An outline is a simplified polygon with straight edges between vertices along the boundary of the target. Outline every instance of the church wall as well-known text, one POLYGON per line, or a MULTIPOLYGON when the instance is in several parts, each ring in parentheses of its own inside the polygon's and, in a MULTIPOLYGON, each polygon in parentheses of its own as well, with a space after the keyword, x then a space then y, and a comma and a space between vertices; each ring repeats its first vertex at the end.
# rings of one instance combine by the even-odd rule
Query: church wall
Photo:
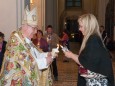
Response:
MULTIPOLYGON (((80 9, 74 10, 66 10, 65 7, 65 0, 32 0, 34 1, 34 5, 31 5, 31 10, 36 4, 38 7, 38 21, 39 19, 38 24, 39 28, 43 30, 44 32, 46 27, 49 24, 53 25, 54 29, 54 31, 58 33, 60 31, 57 31, 61 28, 63 28, 62 26, 60 27, 60 20, 62 21, 61 23, 64 23, 64 18, 59 17, 62 16, 64 17, 69 16, 74 16, 74 15, 78 16, 84 13, 85 13, 89 12, 94 14, 98 19, 100 25, 104 25, 105 23, 105 9, 107 4, 109 0, 83 0, 83 7, 80 11, 80 9), (58 7, 58 11, 57 9, 58 7)), ((24 9, 24 0, 2 0, 0 4, 0 13, 1 11, 0 18, 0 22, 1 20, 0 27, 0 32, 1 30, 4 34, 5 32, 5 39, 8 40, 10 33, 14 30, 15 30, 21 26, 22 17, 24 9)), ((114 20, 115 22, 115 17, 114 20)))
MULTIPOLYGON (((83 2, 83 8, 81 9, 70 10, 72 11, 69 10, 69 12, 70 16, 71 14, 75 15, 73 14, 79 15, 80 11, 81 13, 81 14, 85 12, 93 13, 95 16, 97 12, 97 8, 96 7, 98 3, 97 4, 98 0, 83 0, 82 4, 83 2), (76 14, 77 13, 79 14, 76 14)), ((58 12, 59 16, 60 16, 63 11, 67 11, 68 13, 68 10, 65 9, 65 0, 59 0, 58 3, 58 10, 59 14, 58 12)))
POLYGON ((99 24, 105 26, 105 15, 106 7, 109 1, 110 0, 99 0, 98 5, 98 18, 99 24))
POLYGON ((82 4, 83 2, 83 8, 82 9, 68 10, 65 9, 65 0, 59 0, 58 3, 59 6, 57 7, 59 7, 58 12, 59 12, 58 15, 58 20, 60 23, 60 16, 63 16, 62 14, 65 13, 64 15, 65 16, 63 17, 75 15, 78 16, 84 13, 90 13, 94 14, 97 18, 99 22, 100 25, 105 25, 105 12, 106 6, 109 0, 83 0, 82 4))
POLYGON ((58 33, 58 23, 57 19, 58 15, 58 9, 57 11, 58 7, 57 5, 59 4, 57 4, 58 0, 46 0, 45 14, 45 25, 47 28, 47 25, 52 25, 53 27, 53 31, 57 33, 58 33))
MULTIPOLYGON (((83 0, 82 4, 83 2, 83 5, 81 9, 78 9, 80 8, 71 10, 65 9, 65 0, 59 0, 58 3, 58 20, 60 23, 60 18, 62 20, 62 17, 67 17, 70 16, 70 17, 73 16, 79 16, 84 13, 92 13, 97 17, 98 16, 97 11, 98 13, 98 7, 97 9, 98 5, 97 7, 98 1, 99 0, 83 0)), ((62 26, 59 28, 64 28, 62 26)), ((63 19, 64 19, 65 18, 63 18, 63 19)), ((64 21, 62 21, 62 22, 63 22, 64 21)))
MULTIPOLYGON (((114 42, 115 42, 115 1, 114 1, 114 42)), ((115 44, 115 43, 114 43, 115 44)), ((115 47, 115 46, 114 47, 115 47)))
POLYGON ((23 6, 21 6, 25 3, 21 1, 24 1, 22 0, 1 0, 0 5, 0 31, 4 33, 5 35, 5 40, 8 40, 11 33, 11 32, 15 30, 21 26, 22 14, 22 10, 23 6))
POLYGON ((65 9, 65 0, 58 0, 58 14, 59 18, 61 14, 65 9))
MULTIPOLYGON (((19 28, 20 27, 21 27, 22 20, 25 6, 24 3, 25 5, 24 1, 25 2, 24 0, 2 0, 0 4, 0 13, 1 11, 0 18, 0 22, 1 20, 0 27, 0 31, 4 33, 5 35, 5 40, 8 40, 11 33, 13 31, 19 28)), ((43 30, 44 32, 45 26, 45 0, 33 0, 33 3, 29 5, 30 9, 32 9, 37 6, 38 10, 38 24, 39 28, 43 30)), ((26 3, 29 3, 29 0, 28 1, 26 0, 26 3)))

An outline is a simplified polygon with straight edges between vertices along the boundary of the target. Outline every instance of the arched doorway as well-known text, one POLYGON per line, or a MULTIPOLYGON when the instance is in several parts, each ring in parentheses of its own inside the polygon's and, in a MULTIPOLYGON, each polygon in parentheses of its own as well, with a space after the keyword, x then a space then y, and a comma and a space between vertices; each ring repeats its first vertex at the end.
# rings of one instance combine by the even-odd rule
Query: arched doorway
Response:
POLYGON ((113 50, 113 40, 114 36, 113 38, 114 34, 113 31, 114 33, 114 0, 109 0, 109 1, 106 8, 105 19, 105 28, 107 32, 107 35, 109 39, 107 48, 110 50, 113 50))
POLYGON ((78 16, 76 16, 72 15, 74 16, 69 16, 65 18, 65 24, 64 22, 65 26, 65 29, 67 29, 70 35, 69 38, 70 36, 70 41, 75 42, 81 42, 82 38, 82 35, 80 31, 79 30, 79 26, 77 20, 78 22, 78 16))

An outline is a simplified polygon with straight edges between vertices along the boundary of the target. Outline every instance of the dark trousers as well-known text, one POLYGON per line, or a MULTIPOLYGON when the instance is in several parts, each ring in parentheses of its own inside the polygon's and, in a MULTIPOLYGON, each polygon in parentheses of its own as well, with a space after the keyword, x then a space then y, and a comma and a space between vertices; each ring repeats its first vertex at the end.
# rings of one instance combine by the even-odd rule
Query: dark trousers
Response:
POLYGON ((58 73, 57 64, 56 57, 52 63, 52 69, 51 67, 53 74, 54 77, 58 77, 58 73))
POLYGON ((0 52, 0 72, 1 70, 2 64, 4 55, 0 52))

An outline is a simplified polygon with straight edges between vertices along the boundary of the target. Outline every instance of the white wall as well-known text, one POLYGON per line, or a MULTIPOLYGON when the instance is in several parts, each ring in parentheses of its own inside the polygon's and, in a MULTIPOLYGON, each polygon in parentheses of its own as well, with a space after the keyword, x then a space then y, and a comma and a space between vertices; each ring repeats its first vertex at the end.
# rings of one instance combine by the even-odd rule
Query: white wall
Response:
POLYGON ((5 35, 5 40, 8 40, 11 33, 11 32, 15 30, 19 27, 20 27, 22 18, 22 9, 24 6, 24 0, 1 0, 0 5, 0 31, 4 33, 5 35))

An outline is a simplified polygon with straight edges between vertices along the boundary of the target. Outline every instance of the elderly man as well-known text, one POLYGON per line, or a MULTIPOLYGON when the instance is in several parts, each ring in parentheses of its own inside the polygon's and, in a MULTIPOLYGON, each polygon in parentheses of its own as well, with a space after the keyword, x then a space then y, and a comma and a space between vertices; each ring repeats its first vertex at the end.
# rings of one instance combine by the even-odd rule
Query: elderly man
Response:
POLYGON ((8 43, 4 58, 4 64, 2 68, 0 79, 0 86, 50 86, 51 84, 51 78, 46 82, 41 82, 42 78, 44 78, 42 74, 43 69, 47 69, 51 63, 53 59, 51 53, 44 53, 34 46, 34 45, 31 41, 31 39, 36 32, 37 30, 35 28, 37 25, 37 15, 36 8, 35 8, 31 11, 30 11, 27 9, 26 8, 24 18, 22 26, 18 31, 14 31, 11 35, 9 40, 8 43), (45 83, 44 85, 42 84, 45 83))

